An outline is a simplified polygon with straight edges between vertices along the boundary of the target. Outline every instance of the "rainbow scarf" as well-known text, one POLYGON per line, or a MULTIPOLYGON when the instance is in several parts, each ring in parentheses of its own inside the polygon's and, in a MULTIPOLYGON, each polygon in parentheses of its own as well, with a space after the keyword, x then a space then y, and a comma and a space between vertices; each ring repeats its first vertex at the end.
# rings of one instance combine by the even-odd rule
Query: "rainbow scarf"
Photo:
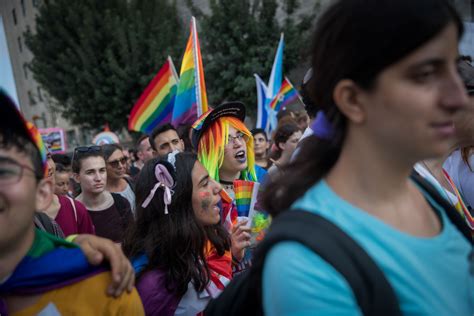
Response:
POLYGON ((278 92, 271 102, 269 106, 271 110, 275 111, 277 113, 284 107, 298 100, 299 96, 297 92, 286 76, 278 92))
POLYGON ((190 31, 190 35, 187 44, 180 71, 180 81, 178 85, 176 98, 172 116, 172 122, 175 127, 181 124, 191 124, 200 116, 208 110, 208 105, 200 47, 196 25, 196 20, 192 16, 190 31))
MULTIPOLYGON (((222 165, 224 158, 224 146, 228 143, 229 125, 247 136, 248 140, 246 144, 247 152, 247 169, 242 171, 240 179, 245 180, 256 181, 257 179, 255 171, 255 168, 253 136, 242 121, 234 117, 225 116, 218 119, 210 125, 208 129, 203 133, 199 141, 197 151, 198 159, 203 165, 214 180, 219 181, 219 170, 222 165)), ((192 126, 199 127, 201 126, 204 119, 202 117, 192 126)), ((209 113, 205 113, 204 115, 209 115, 209 113)))
POLYGON ((128 122, 128 130, 150 134, 154 127, 160 124, 171 122, 172 114, 179 80, 171 58, 168 55, 168 59, 148 85, 132 109, 128 122))
POLYGON ((39 294, 71 284, 78 282, 96 273, 103 271, 103 268, 90 266, 80 248, 73 244, 36 229, 34 242, 31 248, 27 254, 17 266, 13 273, 4 283, 0 284, 0 296, 11 295, 28 295, 39 294))

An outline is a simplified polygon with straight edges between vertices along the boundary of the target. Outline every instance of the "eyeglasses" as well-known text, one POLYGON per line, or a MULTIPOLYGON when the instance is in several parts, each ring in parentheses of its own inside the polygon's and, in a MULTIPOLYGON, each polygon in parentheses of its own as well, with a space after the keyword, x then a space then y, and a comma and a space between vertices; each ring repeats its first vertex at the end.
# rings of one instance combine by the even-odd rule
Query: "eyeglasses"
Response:
POLYGON ((237 140, 241 143, 243 142, 247 143, 249 139, 249 138, 247 135, 240 132, 236 133, 236 136, 234 136, 228 135, 228 144, 235 144, 236 139, 237 140))
POLYGON ((112 161, 108 161, 107 163, 114 168, 118 168, 119 166, 119 164, 124 165, 126 165, 128 159, 124 155, 124 157, 112 161))
POLYGON ((15 162, 16 161, 3 160, 5 161, 0 161, 0 186, 6 185, 10 185, 18 183, 22 178, 24 170, 26 169, 32 172, 36 179, 40 179, 33 168, 29 166, 15 162))

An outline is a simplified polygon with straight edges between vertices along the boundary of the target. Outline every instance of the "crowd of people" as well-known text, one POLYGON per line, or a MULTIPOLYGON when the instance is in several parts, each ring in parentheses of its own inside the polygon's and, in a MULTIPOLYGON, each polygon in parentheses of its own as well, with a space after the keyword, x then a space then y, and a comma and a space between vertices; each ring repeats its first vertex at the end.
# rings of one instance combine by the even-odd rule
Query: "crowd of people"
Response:
MULTIPOLYGON (((278 112, 278 125, 274 132, 245 126, 246 106, 238 101, 223 102, 202 115, 190 126, 157 125, 149 135, 140 135, 132 149, 117 144, 77 146, 70 155, 48 153, 35 126, 25 120, 9 97, 1 91, 0 140, 0 315, 202 315, 211 302, 226 307, 223 293, 246 275, 258 275, 256 315, 474 315, 474 211, 474 69, 468 57, 460 58, 458 48, 464 25, 447 0, 335 0, 318 18, 313 37, 311 66, 301 84, 302 102, 287 106, 278 112), (282 238, 261 250, 253 241, 249 219, 238 216, 235 185, 239 181, 258 182, 260 186, 256 210, 276 222, 284 216, 303 232, 308 223, 336 232, 322 240, 331 255, 296 240, 282 238), (347 259, 342 265, 333 265, 333 257, 347 259), (355 276, 344 269, 344 264, 356 267, 355 276), (364 259, 350 257, 356 249, 364 259), (340 234, 352 242, 341 243, 340 234)), ((275 234, 270 225, 268 236, 275 234)))

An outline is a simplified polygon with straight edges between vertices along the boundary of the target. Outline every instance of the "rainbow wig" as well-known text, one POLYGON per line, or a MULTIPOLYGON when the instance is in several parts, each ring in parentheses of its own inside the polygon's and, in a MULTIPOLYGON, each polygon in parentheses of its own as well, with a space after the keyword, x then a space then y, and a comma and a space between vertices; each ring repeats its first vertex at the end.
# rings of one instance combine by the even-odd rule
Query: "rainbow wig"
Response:
POLYGON ((223 163, 224 157, 224 147, 228 144, 229 126, 230 126, 244 134, 248 137, 248 141, 246 142, 247 152, 247 168, 241 172, 240 179, 242 180, 257 181, 255 170, 255 163, 253 137, 251 133, 244 124, 244 123, 237 118, 229 116, 225 116, 218 119, 210 125, 200 138, 197 151, 198 159, 203 165, 214 180, 219 181, 219 170, 223 163))

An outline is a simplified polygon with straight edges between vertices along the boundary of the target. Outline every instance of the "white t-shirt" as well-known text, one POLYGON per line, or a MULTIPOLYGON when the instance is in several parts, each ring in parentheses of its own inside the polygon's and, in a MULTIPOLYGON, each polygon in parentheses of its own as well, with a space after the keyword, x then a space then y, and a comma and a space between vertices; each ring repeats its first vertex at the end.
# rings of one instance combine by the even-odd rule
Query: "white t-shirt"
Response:
POLYGON ((457 196, 446 189, 442 186, 436 178, 432 175, 430 171, 425 168, 421 163, 416 163, 414 167, 414 168, 421 176, 427 180, 432 184, 439 190, 441 195, 445 197, 452 205, 456 207, 458 200, 457 196))
MULTIPOLYGON (((474 207, 474 172, 470 170, 468 165, 463 161, 460 150, 456 150, 447 158, 443 165, 443 167, 451 177, 454 183, 461 194, 465 203, 469 206, 474 207)), ((470 155, 469 161, 474 171, 474 157, 470 155)))

